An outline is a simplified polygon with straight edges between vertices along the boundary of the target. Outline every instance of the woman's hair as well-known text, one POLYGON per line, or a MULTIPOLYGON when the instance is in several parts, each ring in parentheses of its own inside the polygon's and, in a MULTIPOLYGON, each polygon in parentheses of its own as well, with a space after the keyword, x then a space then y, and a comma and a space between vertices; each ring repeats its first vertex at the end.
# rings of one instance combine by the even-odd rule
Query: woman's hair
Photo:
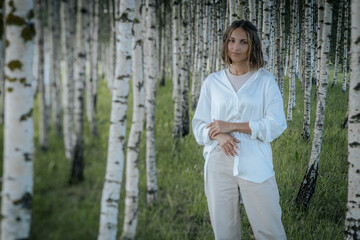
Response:
POLYGON ((248 40, 249 47, 248 58, 248 66, 250 70, 254 69, 258 69, 264 65, 264 61, 261 43, 257 33, 257 29, 250 21, 244 20, 237 20, 232 23, 226 30, 223 35, 223 42, 221 54, 222 60, 228 65, 232 64, 232 61, 228 55, 228 45, 229 39, 234 29, 238 28, 242 28, 246 32, 248 40))

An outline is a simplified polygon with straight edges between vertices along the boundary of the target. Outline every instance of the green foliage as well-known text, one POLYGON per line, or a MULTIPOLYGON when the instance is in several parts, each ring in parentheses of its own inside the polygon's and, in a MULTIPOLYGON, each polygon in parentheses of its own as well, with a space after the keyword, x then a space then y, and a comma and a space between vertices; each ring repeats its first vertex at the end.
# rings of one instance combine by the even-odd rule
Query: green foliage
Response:
MULTIPOLYGON (((297 80, 296 106, 293 112, 293 121, 288 123, 288 127, 282 136, 272 143, 275 170, 280 194, 283 213, 283 221, 288 239, 343 239, 343 234, 347 195, 347 129, 341 129, 340 125, 346 115, 347 103, 346 96, 341 91, 341 84, 328 89, 324 134, 317 186, 313 197, 307 211, 297 208, 294 202, 310 157, 316 103, 313 89, 311 125, 312 127, 310 140, 306 142, 302 139, 303 103, 303 92, 297 80)), ((52 128, 48 152, 42 152, 38 144, 38 100, 36 104, 34 113, 35 133, 34 176, 34 189, 31 228, 31 239, 46 239, 59 240, 68 239, 85 240, 97 238, 101 195, 105 175, 111 99, 106 83, 102 81, 99 85, 99 98, 96 115, 100 134, 96 139, 90 134, 88 122, 85 126, 85 181, 76 185, 68 186, 70 163, 65 157, 63 139, 55 136, 52 128)), ((171 99, 172 90, 171 81, 167 81, 166 87, 158 88, 156 117, 157 171, 159 193, 157 205, 149 210, 146 205, 145 132, 140 146, 139 173, 139 199, 137 239, 213 239, 212 231, 204 192, 202 147, 197 145, 192 134, 177 141, 172 140, 173 106, 171 99)), ((125 188, 125 172, 124 170, 119 212, 118 236, 120 236, 123 224, 125 188)), ((243 239, 254 239, 244 208, 241 205, 243 239)), ((132 102, 132 93, 130 89, 128 120, 128 131, 130 131, 132 102)), ((284 102, 286 106, 288 85, 285 84, 284 102)), ((3 138, 3 127, 0 127, 0 138, 3 138)), ((328 78, 332 79, 332 69, 328 78)), ((338 77, 342 79, 341 72, 338 77)), ((190 116, 194 115, 192 110, 190 116)))

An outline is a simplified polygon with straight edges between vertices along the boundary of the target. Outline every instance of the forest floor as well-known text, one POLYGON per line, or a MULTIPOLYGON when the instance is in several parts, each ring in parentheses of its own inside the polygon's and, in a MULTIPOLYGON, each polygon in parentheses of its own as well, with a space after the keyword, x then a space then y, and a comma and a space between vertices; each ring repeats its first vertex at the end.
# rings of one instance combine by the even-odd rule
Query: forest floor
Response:
MULTIPOLYGON (((342 129, 341 124, 347 114, 347 94, 341 92, 342 73, 339 73, 337 86, 333 88, 329 87, 326 108, 325 127, 316 190, 309 207, 306 211, 297 207, 294 202, 310 158, 313 130, 309 141, 304 141, 301 136, 303 117, 303 91, 298 80, 296 87, 296 105, 293 111, 293 121, 288 123, 288 127, 282 135, 272 143, 274 167, 280 195, 280 202, 283 212, 283 222, 288 239, 306 240, 311 239, 343 239, 347 197, 347 129, 342 129)), ((106 166, 111 97, 105 81, 100 81, 99 86, 97 113, 98 137, 91 136, 88 122, 85 123, 85 180, 77 185, 68 185, 70 161, 65 158, 63 138, 55 136, 51 129, 49 148, 48 152, 42 152, 38 144, 39 137, 38 132, 39 118, 38 101, 36 101, 35 120, 34 189, 31 228, 31 239, 44 240, 82 240, 97 239, 100 210, 100 202, 106 166)), ((203 183, 203 166, 202 147, 197 145, 192 133, 177 142, 172 139, 173 114, 172 89, 171 81, 167 80, 165 87, 158 87, 156 114, 156 150, 158 186, 158 204, 149 210, 146 205, 145 133, 143 134, 140 149, 139 169, 140 173, 139 186, 139 196, 138 223, 136 239, 214 239, 210 223, 203 183)), ((119 212, 118 237, 122 234, 125 190, 125 172, 124 170, 119 212)), ((254 239, 243 205, 241 206, 243 239, 254 239)), ((312 87, 311 127, 314 128, 316 102, 314 96, 315 86, 312 87)), ((132 94, 129 95, 128 133, 131 125, 132 94)), ((285 82, 284 110, 287 106, 288 92, 288 83, 285 82)), ((0 127, 0 143, 3 143, 3 127, 0 127)), ((330 84, 332 83, 333 70, 330 70, 330 84)), ((0 144, 0 154, 3 155, 3 144, 0 144)), ((189 116, 192 117, 194 111, 192 109, 189 116)))

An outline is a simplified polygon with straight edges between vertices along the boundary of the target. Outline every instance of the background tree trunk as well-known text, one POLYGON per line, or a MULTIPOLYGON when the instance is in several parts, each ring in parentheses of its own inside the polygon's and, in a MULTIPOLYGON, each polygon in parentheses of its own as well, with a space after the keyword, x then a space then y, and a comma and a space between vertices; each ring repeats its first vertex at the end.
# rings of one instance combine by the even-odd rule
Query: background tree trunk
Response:
POLYGON ((75 90, 74 99, 74 123, 73 146, 71 161, 70 179, 70 183, 75 183, 83 180, 84 162, 84 142, 83 138, 84 122, 84 110, 85 80, 86 58, 86 45, 82 42, 86 40, 86 32, 85 30, 87 25, 88 11, 88 5, 82 0, 77 0, 77 15, 75 47, 76 54, 76 58, 74 68, 74 76, 75 80, 74 85, 75 90))
POLYGON ((31 218, 31 206, 33 191, 33 153, 34 144, 33 139, 34 135, 33 122, 33 108, 32 69, 35 31, 34 24, 34 16, 33 1, 22 0, 14 1, 6 0, 6 25, 5 34, 8 44, 6 48, 5 59, 5 108, 4 131, 4 146, 2 188, 1 219, 1 239, 29 239, 31 218))
POLYGON ((351 0, 351 60, 350 67, 351 77, 349 89, 349 112, 348 135, 348 160, 349 164, 348 177, 348 195, 347 210, 345 222, 345 239, 360 239, 360 171, 359 173, 360 165, 359 157, 360 155, 360 111, 359 107, 360 97, 360 71, 359 67, 360 63, 360 14, 359 16, 360 8, 360 2, 355 0, 351 0))
POLYGON ((331 87, 334 87, 337 83, 337 79, 339 60, 340 56, 341 42, 340 44, 341 36, 342 21, 343 5, 343 0, 339 0, 339 8, 337 26, 337 33, 336 31, 337 37, 336 43, 335 58, 334 71, 334 75, 331 87))
POLYGON ((139 157, 139 147, 141 134, 143 129, 145 105, 143 70, 143 58, 142 53, 143 44, 141 32, 142 30, 142 25, 141 12, 143 8, 142 1, 135 1, 135 10, 133 31, 134 35, 132 42, 133 55, 132 62, 132 74, 133 96, 133 110, 132 123, 128 141, 126 161, 126 190, 124 223, 122 237, 124 239, 134 239, 136 232, 138 212, 138 191, 139 171, 138 167, 139 157))
POLYGON ((4 0, 0 0, 0 124, 3 124, 4 118, 4 97, 5 93, 4 89, 5 85, 4 68, 5 53, 5 49, 4 42, 5 44, 4 37, 4 15, 5 11, 4 6, 4 0))
POLYGON ((314 135, 312 145, 311 155, 310 160, 296 199, 297 204, 302 206, 307 207, 314 193, 315 189, 318 172, 318 169, 320 158, 321 149, 324 125, 325 110, 328 81, 329 56, 330 40, 331 34, 332 12, 332 0, 326 0, 325 6, 324 25, 322 36, 321 59, 321 71, 317 103, 316 112, 316 117, 314 129, 314 135))
POLYGON ((304 80, 305 84, 304 95, 304 113, 303 130, 302 137, 306 140, 308 140, 310 136, 310 122, 311 102, 311 90, 312 82, 311 84, 312 76, 312 64, 313 64, 311 56, 312 34, 312 25, 313 21, 312 14, 312 0, 307 0, 305 4, 305 42, 305 76, 304 80))
POLYGON ((75 0, 62 0, 60 9, 61 23, 61 29, 62 47, 62 51, 64 62, 63 88, 63 109, 64 113, 63 120, 63 130, 65 150, 65 154, 67 159, 71 159, 72 149, 73 118, 74 100, 74 41, 75 31, 74 22, 76 21, 75 14, 75 7, 76 5, 75 0))
POLYGON ((344 93, 346 92, 347 80, 347 72, 348 66, 347 68, 348 58, 348 38, 349 20, 349 5, 348 1, 344 1, 344 48, 343 67, 343 75, 342 88, 342 92, 344 93))
POLYGON ((100 221, 98 240, 112 239, 116 239, 118 222, 118 209, 120 194, 120 190, 122 182, 122 176, 124 160, 124 153, 126 134, 126 121, 128 104, 129 84, 129 80, 131 71, 132 47, 132 31, 134 19, 134 14, 135 0, 116 0, 115 9, 116 43, 116 77, 114 80, 113 87, 111 113, 108 148, 108 152, 106 173, 101 202, 100 221))
POLYGON ((155 0, 146 0, 145 26, 144 47, 144 80, 146 84, 146 101, 145 105, 146 117, 146 161, 147 183, 147 203, 149 207, 156 203, 157 199, 157 192, 158 190, 156 172, 156 158, 155 135, 155 119, 156 97, 156 85, 157 81, 156 70, 156 66, 157 58, 155 48, 155 43, 154 41, 157 35, 155 28, 156 23, 155 8, 156 7, 155 0))

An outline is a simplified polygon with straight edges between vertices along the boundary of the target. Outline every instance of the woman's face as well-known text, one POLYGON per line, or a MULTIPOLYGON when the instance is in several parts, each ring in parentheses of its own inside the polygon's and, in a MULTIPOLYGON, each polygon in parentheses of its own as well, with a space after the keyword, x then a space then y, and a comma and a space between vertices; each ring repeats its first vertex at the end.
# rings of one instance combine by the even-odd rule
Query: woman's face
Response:
POLYGON ((241 28, 237 28, 233 30, 229 39, 228 46, 228 55, 232 61, 232 63, 243 63, 248 61, 248 57, 249 47, 247 35, 245 31, 241 28))

